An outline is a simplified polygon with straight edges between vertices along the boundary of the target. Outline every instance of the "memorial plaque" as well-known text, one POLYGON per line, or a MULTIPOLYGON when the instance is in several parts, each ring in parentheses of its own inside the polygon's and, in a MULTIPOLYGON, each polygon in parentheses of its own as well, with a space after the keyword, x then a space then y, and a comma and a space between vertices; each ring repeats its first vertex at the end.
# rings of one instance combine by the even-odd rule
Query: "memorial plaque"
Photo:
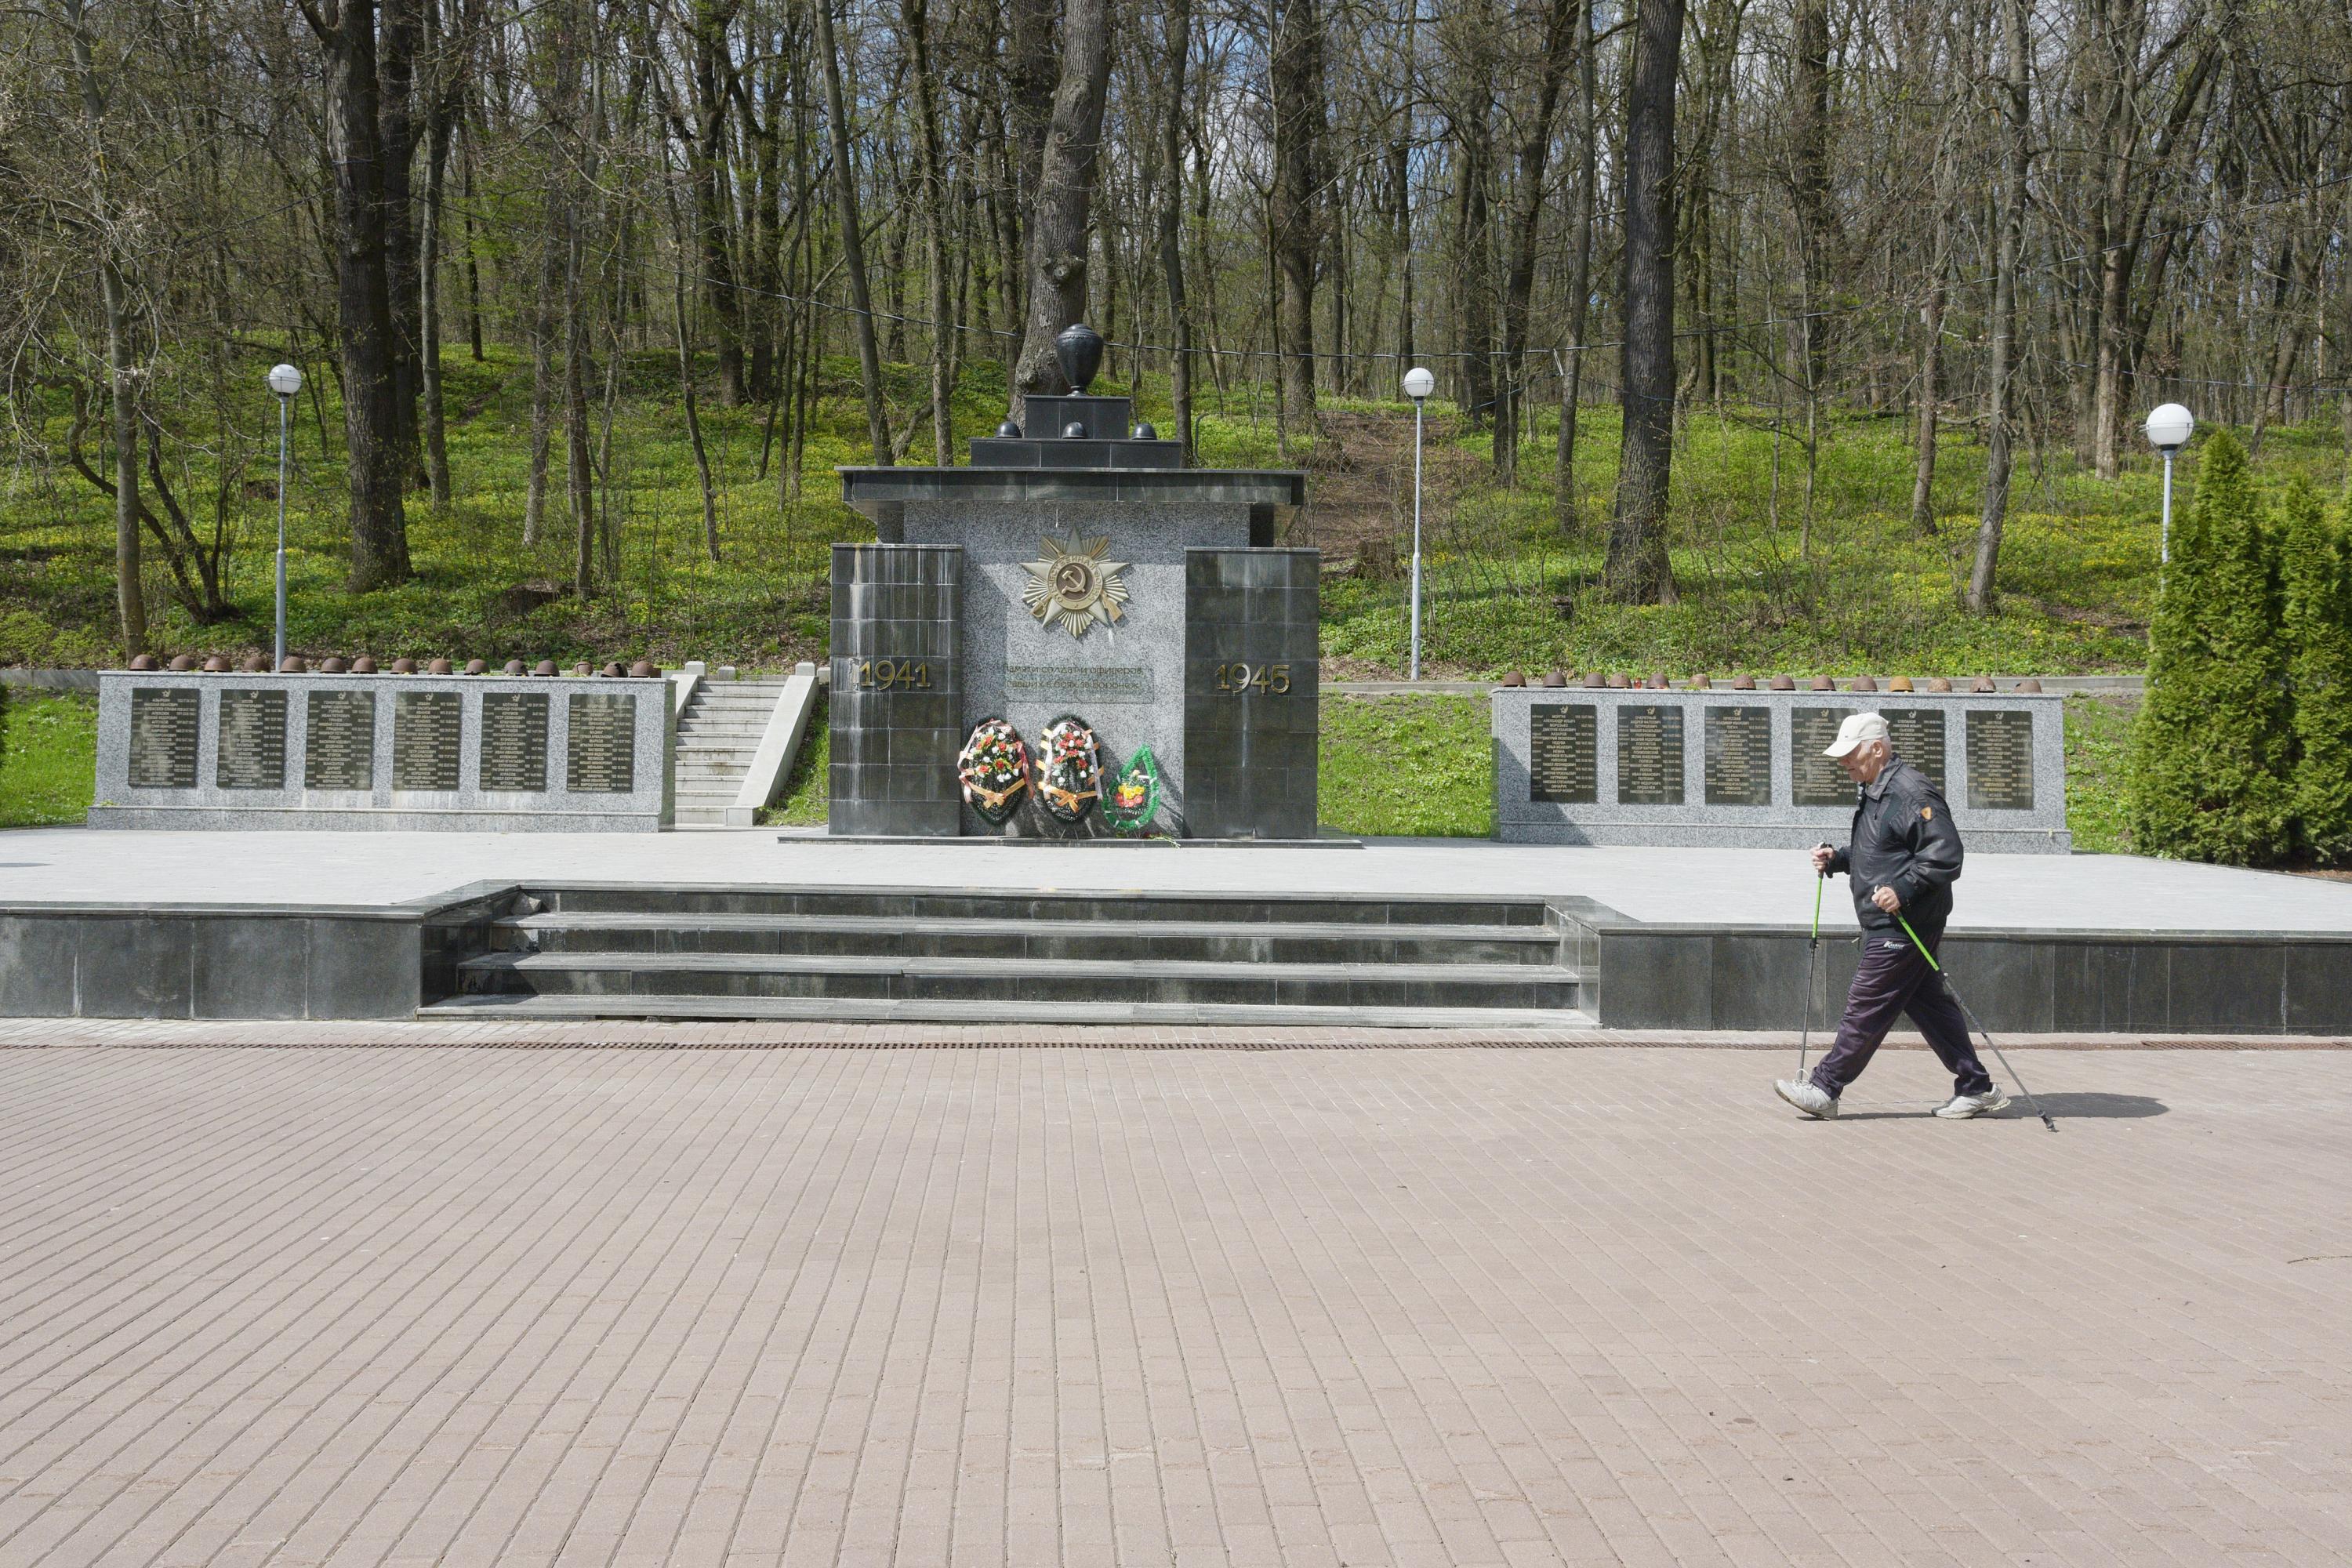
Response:
POLYGON ((636 700, 634 695, 604 695, 580 693, 570 697, 567 754, 567 788, 575 793, 631 793, 635 786, 636 700))
POLYGON ((224 691, 219 703, 215 767, 216 784, 220 789, 279 790, 285 787, 288 695, 285 689, 224 691))
POLYGON ((1617 801, 1619 805, 1682 805, 1685 798, 1685 745, 1682 708, 1678 705, 1627 704, 1617 709, 1617 801))
POLYGON ((1969 806, 1976 810, 2032 810, 2034 800, 2032 714, 2025 710, 1969 710, 1964 718, 1969 773, 1969 806))
POLYGON ((1706 805, 1764 806, 1771 805, 1771 712, 1766 706, 1708 706, 1705 717, 1705 794, 1706 805))
POLYGON ((1822 754, 1834 741, 1849 709, 1798 707, 1791 709, 1792 802, 1797 806, 1852 807, 1855 798, 1855 787, 1836 761, 1822 754))
POLYGON ((479 735, 480 788, 487 792, 543 792, 547 786, 550 707, 546 693, 488 692, 483 697, 479 735))
POLYGON ((1597 708, 1590 704, 1538 704, 1530 708, 1529 796, 1531 801, 1564 804, 1597 804, 1597 708))
POLYGON ((375 697, 372 692, 351 690, 314 690, 308 695, 304 782, 308 790, 366 792, 373 788, 375 697))
POLYGON ((142 789, 193 789, 196 783, 201 701, 198 690, 191 688, 133 689, 129 739, 128 781, 131 787, 142 789))
POLYGON ((456 792, 460 786, 462 747, 462 695, 454 691, 400 691, 394 696, 392 787, 401 791, 456 792))
POLYGON ((1890 741, 1895 754, 1926 775, 1940 794, 1948 789, 1946 752, 1946 714, 1941 709, 1882 709, 1888 725, 1890 741))

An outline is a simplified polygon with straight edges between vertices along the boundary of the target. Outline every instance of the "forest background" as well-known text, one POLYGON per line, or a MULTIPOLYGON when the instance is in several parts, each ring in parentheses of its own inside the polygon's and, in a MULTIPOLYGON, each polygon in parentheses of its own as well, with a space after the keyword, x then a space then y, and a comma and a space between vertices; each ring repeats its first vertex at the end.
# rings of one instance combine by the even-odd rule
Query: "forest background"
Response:
POLYGON ((0 17, 0 335, 13 460, 0 499, 0 662, 102 665, 134 652, 267 647, 278 413, 260 375, 281 358, 305 369, 288 492, 298 651, 779 661, 822 653, 826 545, 867 531, 837 500, 836 462, 944 461, 1056 376, 1044 342, 1082 313, 1112 342, 1103 380, 1210 464, 1305 466, 1312 497, 1287 531, 1325 549, 1330 673, 1388 673, 1403 662, 1400 555, 1410 518, 1411 414, 1394 390, 1409 363, 1437 370, 1429 505, 1431 668, 2053 671, 2140 666, 2157 560, 2157 482, 2136 419, 2168 398, 2245 433, 2261 482, 2342 485, 2352 405, 2344 380, 2352 16, 2252 0, 1391 0, 1116 5, 1106 0, 383 0, 178 5, 157 0, 47 0, 0 17))

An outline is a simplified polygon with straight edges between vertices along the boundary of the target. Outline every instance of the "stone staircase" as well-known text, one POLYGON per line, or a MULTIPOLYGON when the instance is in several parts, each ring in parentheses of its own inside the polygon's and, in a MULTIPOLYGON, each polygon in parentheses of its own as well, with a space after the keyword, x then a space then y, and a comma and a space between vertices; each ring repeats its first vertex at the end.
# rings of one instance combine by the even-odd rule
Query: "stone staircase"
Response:
POLYGON ((732 805, 770 719, 785 688, 784 679, 702 680, 678 719, 673 821, 677 827, 724 826, 726 808, 732 805))
POLYGON ((425 1017, 874 1020, 877 1022, 1498 1027, 1591 1027, 1587 942, 1541 901, 1322 896, 1227 896, 1134 892, 1057 894, 905 889, 536 885, 517 890, 505 913, 478 929, 473 951, 455 963, 456 992, 420 1009, 425 1017))

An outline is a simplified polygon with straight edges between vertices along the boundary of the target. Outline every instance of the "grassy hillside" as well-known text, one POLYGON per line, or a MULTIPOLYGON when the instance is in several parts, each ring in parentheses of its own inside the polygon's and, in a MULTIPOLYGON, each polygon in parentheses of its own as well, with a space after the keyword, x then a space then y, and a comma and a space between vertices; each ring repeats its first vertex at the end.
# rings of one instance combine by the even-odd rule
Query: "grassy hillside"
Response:
MULTIPOLYGON (((1939 463, 1935 534, 1911 530, 1909 426, 1897 418, 1832 420, 1810 465, 1800 427, 1775 432, 1770 410, 1694 411, 1676 459, 1674 561, 1683 603, 1641 610, 1602 604, 1597 592, 1618 434, 1613 409, 1587 411, 1575 505, 1563 520, 1551 497, 1551 426, 1539 420, 1517 490, 1494 486, 1485 437, 1442 410, 1433 414, 1425 524, 1425 668, 1434 674, 1495 674, 1510 668, 2026 673, 2137 668, 2157 559, 2157 472, 2143 457, 2115 484, 2099 483, 2054 448, 2031 452, 2021 469, 2003 559, 2001 614, 1979 621, 1957 607, 1973 533, 1982 451, 1965 431, 1947 438, 1939 463)), ((543 539, 521 541, 530 418, 528 362, 496 348, 485 364, 455 349, 446 359, 454 505, 437 515, 420 494, 410 504, 414 583, 363 595, 348 595, 340 414, 330 375, 300 402, 289 502, 292 644, 308 655, 688 658, 772 666, 824 651, 827 545, 871 532, 840 500, 834 466, 866 458, 852 363, 829 361, 795 488, 762 408, 704 407, 722 558, 704 553, 699 490, 669 355, 646 349, 620 364, 598 496, 616 524, 617 574, 585 603, 570 595, 573 542, 562 497, 560 440, 543 539)), ((1200 423, 1207 466, 1302 466, 1309 471, 1310 505, 1290 522, 1291 539, 1326 551, 1325 650, 1330 675, 1394 672, 1405 659, 1404 584, 1388 559, 1410 529, 1411 412, 1405 406, 1328 398, 1319 440, 1280 442, 1266 398, 1236 383, 1200 423)), ((68 410, 61 401, 24 408, 17 462, 0 484, 0 662, 89 666, 114 661, 110 503, 63 461, 68 410)), ((167 468, 200 532, 224 531, 232 619, 206 627, 167 601, 152 552, 147 578, 162 651, 245 651, 268 645, 275 490, 275 410, 258 389, 263 355, 255 359, 253 406, 229 426, 181 426, 167 468)), ((2273 431, 2260 464, 2266 485, 2305 472, 2331 490, 2344 480, 2340 437, 2316 429, 2273 431)), ((1005 405, 1002 366, 977 365, 962 379, 954 411, 961 436, 987 431, 1005 405)), ((918 403, 916 370, 897 367, 898 418, 918 403)), ((1139 413, 1167 424, 1165 386, 1146 382, 1139 413)))

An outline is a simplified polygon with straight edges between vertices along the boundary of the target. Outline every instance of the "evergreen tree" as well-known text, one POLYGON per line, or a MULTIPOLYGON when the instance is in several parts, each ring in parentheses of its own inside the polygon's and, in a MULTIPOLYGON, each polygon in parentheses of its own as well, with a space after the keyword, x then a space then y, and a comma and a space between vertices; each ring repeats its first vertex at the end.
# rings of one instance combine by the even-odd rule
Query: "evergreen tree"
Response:
POLYGON ((2331 524, 2310 485, 2299 480, 2287 497, 2281 564, 2283 624, 2293 702, 2295 756, 2293 776, 2297 847, 2325 865, 2352 861, 2352 558, 2347 558, 2347 530, 2352 527, 2352 496, 2347 497, 2345 525, 2331 524))
POLYGON ((2135 841, 2150 853, 2231 864, 2263 864, 2284 858, 2293 842, 2292 721, 2278 623, 2275 551, 2242 447, 2225 429, 2212 436, 2202 453, 2195 502, 2175 539, 2154 622, 2147 697, 2136 730, 2131 815, 2135 841))

